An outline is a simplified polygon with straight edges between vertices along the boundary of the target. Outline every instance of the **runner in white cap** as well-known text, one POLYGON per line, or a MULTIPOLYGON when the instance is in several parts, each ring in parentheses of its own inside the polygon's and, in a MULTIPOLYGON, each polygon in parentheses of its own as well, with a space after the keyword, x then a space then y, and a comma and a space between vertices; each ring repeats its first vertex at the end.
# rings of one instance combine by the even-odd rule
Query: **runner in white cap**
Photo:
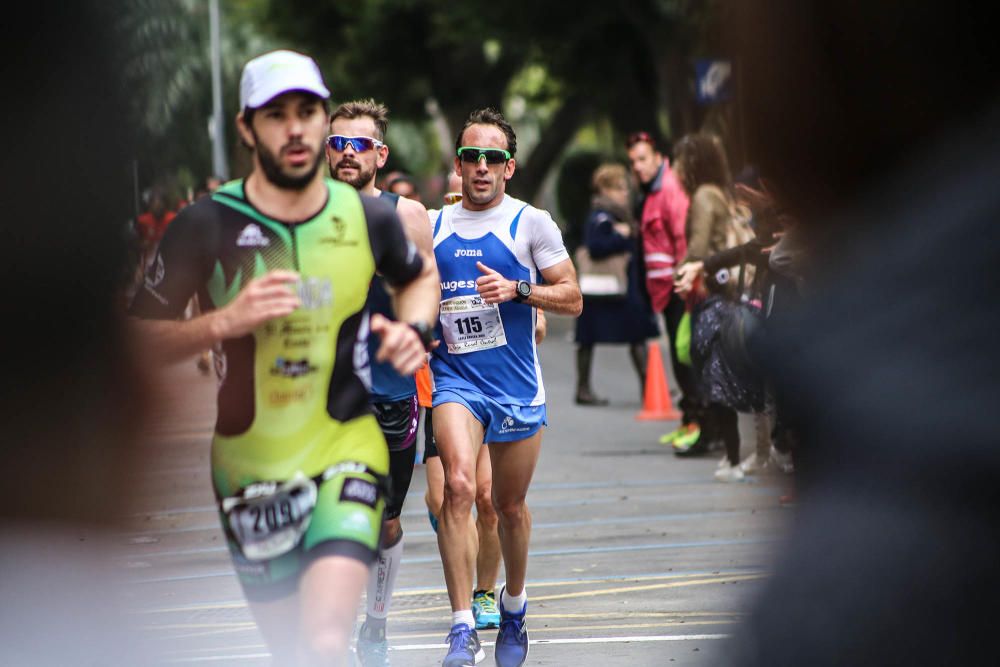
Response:
POLYGON ((440 293, 435 266, 407 238, 394 208, 322 174, 329 94, 315 63, 305 55, 278 50, 249 61, 243 72, 237 130, 253 156, 253 172, 186 208, 170 226, 131 310, 153 354, 166 362, 192 356, 208 345, 215 345, 219 376, 218 414, 212 446, 212 481, 233 563, 253 615, 277 665, 344 665, 359 601, 379 546, 389 465, 387 444, 369 405, 370 374, 366 341, 369 329, 379 335, 378 361, 390 361, 397 372, 410 375, 425 361, 440 293), (397 322, 368 313, 365 299, 376 270, 393 290, 397 322), (206 313, 187 321, 175 320, 192 294, 197 292, 206 313))

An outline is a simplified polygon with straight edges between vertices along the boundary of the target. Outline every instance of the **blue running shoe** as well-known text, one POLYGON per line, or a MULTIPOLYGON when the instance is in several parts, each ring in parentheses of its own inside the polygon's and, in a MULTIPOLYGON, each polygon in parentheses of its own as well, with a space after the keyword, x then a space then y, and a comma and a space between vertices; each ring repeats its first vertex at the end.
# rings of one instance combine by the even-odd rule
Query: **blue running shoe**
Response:
POLYGON ((501 615, 500 626, 495 645, 495 662, 498 667, 520 667, 525 661, 528 654, 529 642, 525 622, 527 602, 519 613, 508 612, 504 607, 501 592, 499 610, 501 615))
POLYGON ((500 623, 500 614, 497 607, 495 593, 491 590, 479 590, 474 593, 472 606, 472 610, 476 623, 476 629, 498 628, 500 623))
POLYGON ((485 658, 485 653, 481 647, 477 632, 464 623, 453 625, 446 641, 449 645, 449 651, 442 663, 442 667, 473 667, 485 658))

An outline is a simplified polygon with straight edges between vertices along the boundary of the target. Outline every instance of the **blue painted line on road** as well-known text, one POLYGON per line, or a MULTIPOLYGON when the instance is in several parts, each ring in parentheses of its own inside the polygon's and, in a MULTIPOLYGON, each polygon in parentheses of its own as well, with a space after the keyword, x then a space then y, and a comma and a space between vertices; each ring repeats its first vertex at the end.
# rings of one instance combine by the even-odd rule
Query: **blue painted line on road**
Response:
MULTIPOLYGON (((649 515, 623 518, 612 518, 590 519, 560 522, 533 522, 532 526, 533 530, 543 530, 559 528, 613 525, 644 523, 652 523, 662 521, 683 521, 700 519, 719 518, 731 516, 748 516, 753 512, 749 509, 723 511, 649 515)), ((432 530, 407 530, 406 535, 413 537, 425 537, 437 534, 432 530)), ((756 513, 784 511, 779 507, 763 509, 753 509, 756 513)), ((529 507, 537 507, 529 503, 529 507)))
MULTIPOLYGON (((568 483, 538 483, 531 486, 531 491, 624 488, 670 487, 675 486, 706 485, 719 486, 711 479, 688 479, 661 480, 615 481, 568 483)), ((135 518, 156 518, 188 513, 218 512, 215 505, 200 506, 134 513, 129 516, 135 518)), ((584 504, 602 502, 597 499, 585 499, 580 501, 530 502, 533 507, 553 506, 557 507, 566 504, 584 504)), ((759 487, 756 483, 746 482, 745 486, 753 486, 752 491, 778 496, 784 492, 780 489, 768 486, 759 487)), ((619 502, 618 498, 605 500, 604 502, 619 502)), ((420 510, 413 510, 414 515, 424 513, 420 510)))
MULTIPOLYGON (((549 501, 538 501, 529 495, 528 504, 531 509, 541 509, 618 504, 622 502, 620 495, 615 497, 581 498, 569 500, 549 501)), ((179 527, 151 530, 139 530, 119 533, 119 536, 124 538, 149 535, 164 535, 216 530, 220 527, 218 522, 203 526, 179 527)), ((187 513, 217 513, 216 506, 206 506, 136 514, 134 517, 165 518, 187 513)), ((778 498, 785 490, 767 486, 756 486, 749 490, 750 494, 778 498)), ((406 518, 417 517, 424 519, 427 515, 426 507, 420 505, 418 509, 404 509, 402 516, 406 518)), ((662 495, 658 494, 628 495, 628 500, 641 501, 662 500, 662 495)), ((776 506, 767 508, 748 508, 747 510, 765 511, 776 510, 784 511, 787 509, 776 506)), ((416 536, 417 532, 411 533, 407 533, 416 536)))
MULTIPOLYGON (((670 550, 705 547, 757 545, 772 543, 781 541, 777 538, 763 539, 721 540, 677 543, 665 543, 611 547, 590 547, 570 549, 561 549, 534 551, 529 552, 529 558, 585 554, 614 553, 659 550, 670 550)), ((167 583, 231 576, 235 576, 232 570, 220 572, 141 579, 134 580, 129 583, 138 584, 167 583)), ((435 555, 428 557, 418 557, 405 559, 408 564, 433 563, 440 562, 440 555, 435 555)))
MULTIPOLYGON (((733 516, 747 516, 751 514, 751 509, 724 511, 647 515, 634 517, 590 519, 561 522, 539 522, 533 524, 533 530, 543 530, 572 527, 598 527, 608 525, 651 523, 666 521, 682 521, 728 517, 733 516)), ((121 554, 116 556, 116 560, 141 560, 145 558, 152 558, 219 553, 228 553, 228 548, 224 546, 205 547, 145 553, 121 554)), ((422 537, 430 537, 435 535, 434 530, 406 530, 406 535, 411 538, 422 537)), ((780 512, 783 508, 777 507, 766 510, 756 510, 756 512, 780 512)), ((406 562, 414 562, 408 558, 406 562)))
MULTIPOLYGON (((528 504, 531 509, 541 509, 596 505, 620 504, 623 500, 619 494, 613 497, 599 497, 581 498, 569 500, 541 501, 534 499, 529 490, 528 504)), ((770 496, 776 499, 786 491, 776 488, 756 486, 748 491, 754 495, 770 496)), ((629 495, 627 500, 644 501, 648 500, 657 501, 663 501, 663 494, 644 494, 640 495, 629 495)), ((421 505, 419 509, 404 509, 402 517, 416 517, 427 518, 427 508, 421 505)), ((747 512, 751 509, 761 509, 757 508, 747 508, 747 512)))
MULTIPOLYGON (((776 538, 768 539, 725 540, 678 543, 668 543, 614 547, 589 547, 570 549, 562 549, 535 551, 529 552, 529 559, 548 556, 557 556, 587 554, 629 552, 655 550, 667 550, 706 547, 725 546, 758 545, 780 541, 776 538)), ((408 559, 407 563, 420 563, 439 562, 440 556, 422 557, 408 559)))

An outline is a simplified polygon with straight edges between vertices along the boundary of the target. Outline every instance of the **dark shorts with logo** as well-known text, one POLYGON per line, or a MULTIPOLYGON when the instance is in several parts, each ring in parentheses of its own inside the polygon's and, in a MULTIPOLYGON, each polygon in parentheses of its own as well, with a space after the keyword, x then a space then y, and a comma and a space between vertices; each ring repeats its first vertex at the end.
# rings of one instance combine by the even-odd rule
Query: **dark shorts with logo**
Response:
POLYGON ((390 468, 389 472, 391 492, 386 501, 385 520, 394 519, 400 515, 412 478, 416 455, 416 442, 419 408, 416 396, 398 401, 384 402, 372 402, 371 407, 382 430, 389 448, 390 468))
MULTIPOLYGON (((265 560, 251 560, 246 557, 236 539, 227 531, 228 546, 234 567, 246 598, 251 602, 269 602, 297 593, 300 576, 314 560, 328 556, 345 556, 369 565, 375 561, 381 537, 382 521, 385 501, 377 483, 370 475, 348 473, 334 476, 319 485, 316 505, 308 529, 294 548, 281 556, 265 560)), ((226 517, 220 511, 220 518, 224 527, 228 524, 226 517)))

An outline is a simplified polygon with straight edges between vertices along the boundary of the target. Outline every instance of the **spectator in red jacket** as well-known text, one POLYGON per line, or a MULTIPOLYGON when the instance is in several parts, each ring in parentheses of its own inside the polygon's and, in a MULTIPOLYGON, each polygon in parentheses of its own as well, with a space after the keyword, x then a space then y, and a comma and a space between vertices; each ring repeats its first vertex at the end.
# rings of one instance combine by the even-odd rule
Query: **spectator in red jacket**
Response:
POLYGON ((155 186, 145 193, 145 197, 148 209, 137 217, 137 227, 144 247, 155 249, 171 221, 175 218, 176 213, 168 207, 166 195, 160 187, 155 186))
POLYGON ((645 282, 654 311, 663 313, 670 344, 672 370, 683 395, 679 403, 683 415, 681 427, 661 438, 661 443, 674 446, 675 453, 687 452, 698 440, 700 431, 697 421, 698 402, 696 381, 691 368, 680 363, 674 344, 678 327, 685 310, 685 301, 673 292, 674 267, 686 254, 685 223, 690 200, 670 168, 669 162, 658 149, 654 138, 647 132, 637 132, 628 136, 626 146, 631 167, 639 182, 643 196, 640 231, 645 273, 645 282))

